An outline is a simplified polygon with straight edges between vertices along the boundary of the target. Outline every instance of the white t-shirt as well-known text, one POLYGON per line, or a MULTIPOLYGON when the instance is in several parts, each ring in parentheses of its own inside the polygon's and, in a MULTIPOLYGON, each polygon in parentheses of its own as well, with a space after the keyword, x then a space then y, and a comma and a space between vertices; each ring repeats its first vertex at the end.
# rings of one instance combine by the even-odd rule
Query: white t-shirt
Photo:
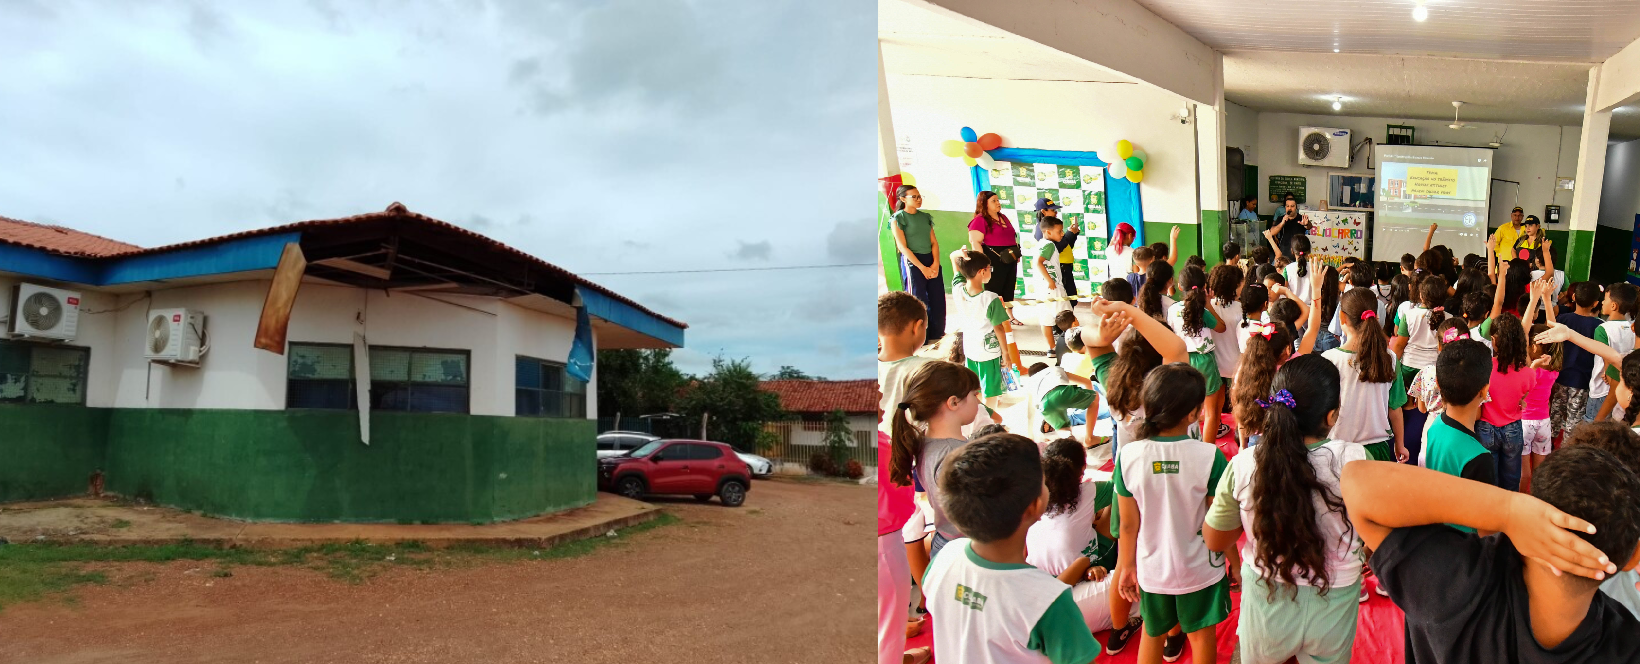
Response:
POLYGON ((1214 307, 1225 325, 1225 332, 1211 332, 1213 338, 1215 358, 1220 370, 1221 377, 1234 377, 1245 343, 1245 333, 1240 326, 1242 319, 1242 307, 1239 301, 1232 301, 1228 303, 1214 303, 1214 307))
MULTIPOLYGON (((1267 317, 1262 311, 1257 320, 1251 320, 1243 317, 1247 324, 1245 325, 1238 323, 1236 327, 1232 330, 1227 329, 1235 334, 1237 346, 1241 354, 1246 354, 1249 340, 1253 334, 1258 333, 1258 329, 1254 326, 1268 322, 1267 317)), ((1238 366, 1239 364, 1239 354, 1238 356, 1238 366)))
POLYGON ((1287 286, 1302 302, 1309 304, 1311 300, 1311 288, 1310 279, 1312 275, 1306 271, 1306 275, 1301 277, 1297 274, 1300 263, 1294 262, 1283 268, 1282 273, 1287 282, 1287 286))
POLYGON ((913 355, 895 361, 878 363, 879 386, 881 393, 880 408, 883 414, 879 424, 879 432, 892 435, 891 427, 898 403, 902 401, 908 380, 922 366, 935 360, 934 359, 913 355))
POLYGON ((983 289, 978 295, 970 295, 966 286, 958 285, 953 292, 953 302, 957 320, 956 330, 963 332, 963 351, 966 359, 981 362, 1001 357, 1001 346, 994 327, 1009 318, 999 295, 983 289))
POLYGON ((1072 596, 1072 588, 1041 570, 1026 564, 1006 564, 989 562, 973 553, 968 539, 950 541, 930 563, 922 580, 927 608, 934 621, 934 648, 945 661, 977 664, 1049 663, 1048 655, 1031 647, 1033 634, 1042 638, 1044 648, 1089 663, 1100 652, 1072 596), (1081 651, 1064 652, 1068 642, 1081 651))
POLYGON ((1184 317, 1185 302, 1178 302, 1169 306, 1167 310, 1167 320, 1169 325, 1184 342, 1188 352, 1201 354, 1214 353, 1213 332, 1211 326, 1212 318, 1210 313, 1204 308, 1202 321, 1203 327, 1195 334, 1190 334, 1185 330, 1184 317))
POLYGON ((1028 529, 1026 542, 1027 562, 1055 577, 1064 572, 1074 561, 1083 556, 1094 558, 1096 553, 1087 551, 1096 544, 1094 523, 1097 513, 1097 485, 1093 482, 1084 482, 1079 485, 1079 496, 1075 510, 1043 517, 1028 529))
POLYGON ((1409 337, 1401 362, 1410 367, 1422 367, 1434 364, 1438 353, 1438 338, 1434 330, 1430 329, 1429 322, 1431 310, 1421 305, 1411 305, 1403 309, 1396 325, 1396 335, 1409 337))
MULTIPOLYGON (((1631 321, 1627 320, 1606 321, 1597 327, 1594 338, 1597 341, 1603 341, 1616 352, 1625 356, 1635 349, 1636 340, 1631 321)), ((1594 355, 1594 359, 1589 389, 1589 398, 1594 399, 1604 398, 1609 393, 1610 387, 1604 380, 1604 374, 1607 366, 1602 356, 1594 355)))
POLYGON ((1050 390, 1058 386, 1075 384, 1070 380, 1067 370, 1061 366, 1051 366, 1032 376, 1026 376, 1023 381, 1028 396, 1027 421, 1028 431, 1034 434, 1040 431, 1040 410, 1043 396, 1050 390))
POLYGON ((1225 556, 1207 549, 1200 531, 1207 511, 1207 503, 1227 465, 1226 457, 1215 445, 1186 437, 1167 439, 1146 439, 1125 444, 1117 451, 1114 493, 1118 496, 1133 498, 1138 504, 1141 524, 1136 544, 1137 555, 1136 566, 1138 586, 1146 592, 1173 595, 1187 594, 1210 586, 1225 577, 1225 556))
MULTIPOLYGON (((1553 278, 1554 292, 1551 297, 1551 301, 1557 300, 1565 282, 1565 276, 1563 270, 1555 270, 1553 278)), ((1531 273, 1531 279, 1535 281, 1541 279, 1545 272, 1544 270, 1533 270, 1531 273)))
POLYGON ((1340 375, 1340 411, 1338 420, 1328 435, 1329 439, 1364 444, 1377 442, 1394 438, 1388 415, 1393 401, 1405 402, 1406 394, 1398 370, 1394 370, 1394 355, 1390 353, 1393 380, 1387 383, 1373 383, 1361 381, 1359 369, 1351 362, 1357 358, 1355 353, 1338 348, 1323 352, 1322 356, 1338 368, 1340 375))
MULTIPOLYGON (((1347 522, 1343 513, 1330 510, 1317 494, 1313 499, 1318 528, 1326 544, 1326 565, 1331 588, 1349 587, 1360 578, 1362 569, 1362 542, 1347 522)), ((1243 453, 1232 459, 1218 492, 1219 500, 1229 497, 1226 505, 1215 504, 1212 512, 1229 509, 1232 503, 1239 506, 1240 522, 1246 538, 1241 548, 1242 560, 1258 571, 1261 577, 1268 579, 1280 578, 1258 565, 1256 561, 1257 546, 1253 525, 1256 519, 1253 509, 1252 486, 1257 466, 1257 454, 1243 453)), ((1317 478, 1334 496, 1341 498, 1340 478, 1343 466, 1348 462, 1367 459, 1365 449, 1359 444, 1328 440, 1311 447, 1309 457, 1317 478)), ((1314 585, 1299 577, 1298 584, 1314 585)), ((1207 524, 1214 525, 1210 516, 1207 524)))
MULTIPOLYGON (((1340 304, 1335 307, 1332 319, 1327 330, 1336 336, 1342 337, 1344 333, 1341 319, 1342 303, 1342 295, 1357 287, 1345 284, 1340 293, 1340 304)), ((1380 296, 1375 309, 1375 314, 1380 325, 1387 325, 1389 320, 1384 317, 1387 304, 1380 296)))
POLYGON ((1133 272, 1133 248, 1129 247, 1118 253, 1114 248, 1106 252, 1109 275, 1113 278, 1122 278, 1133 272))

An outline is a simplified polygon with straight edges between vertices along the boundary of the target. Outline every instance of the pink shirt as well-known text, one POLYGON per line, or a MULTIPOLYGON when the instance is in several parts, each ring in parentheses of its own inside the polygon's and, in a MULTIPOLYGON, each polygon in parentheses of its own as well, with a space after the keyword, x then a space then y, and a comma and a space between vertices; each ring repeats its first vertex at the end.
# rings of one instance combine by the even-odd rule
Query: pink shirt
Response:
POLYGON ((878 464, 878 537, 901 529, 915 510, 912 486, 894 486, 889 477, 890 464, 886 460, 891 458, 892 453, 889 435, 878 431, 878 458, 886 461, 878 464))
POLYGON ((1550 420, 1549 405, 1552 386, 1557 380, 1559 372, 1540 368, 1532 369, 1527 370, 1536 372, 1535 385, 1527 392, 1521 418, 1525 420, 1550 420))
POLYGON ((1522 403, 1531 389, 1536 385, 1538 376, 1534 370, 1529 367, 1504 373, 1499 372, 1496 360, 1494 358, 1489 390, 1490 400, 1482 406, 1481 418, 1488 423, 1500 427, 1522 420, 1522 403))
POLYGON ((982 215, 976 215, 967 227, 972 231, 979 231, 983 233, 982 244, 989 246, 1012 246, 1018 244, 1018 234, 1009 218, 1004 214, 999 213, 1000 224, 992 224, 982 215))

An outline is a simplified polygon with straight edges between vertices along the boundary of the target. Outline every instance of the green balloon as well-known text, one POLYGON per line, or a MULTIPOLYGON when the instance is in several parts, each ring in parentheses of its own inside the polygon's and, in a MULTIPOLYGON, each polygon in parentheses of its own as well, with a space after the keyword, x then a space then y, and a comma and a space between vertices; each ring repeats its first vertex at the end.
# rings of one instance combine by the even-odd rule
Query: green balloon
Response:
POLYGON ((1125 165, 1128 170, 1142 170, 1145 163, 1136 156, 1134 157, 1129 157, 1124 161, 1125 165))

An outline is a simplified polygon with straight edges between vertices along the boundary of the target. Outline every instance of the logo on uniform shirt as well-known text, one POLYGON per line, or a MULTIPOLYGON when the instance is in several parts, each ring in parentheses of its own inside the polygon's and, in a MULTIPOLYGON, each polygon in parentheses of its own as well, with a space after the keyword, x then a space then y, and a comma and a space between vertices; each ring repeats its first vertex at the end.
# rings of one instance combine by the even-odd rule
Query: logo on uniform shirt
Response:
POLYGON ((960 603, 976 611, 983 611, 987 597, 959 583, 956 587, 955 599, 960 603))
POLYGON ((988 350, 1000 350, 1000 345, 993 330, 992 332, 987 332, 983 339, 983 345, 988 350))
POLYGON ((1177 461, 1154 461, 1152 464, 1152 474, 1179 474, 1180 470, 1180 463, 1177 461))

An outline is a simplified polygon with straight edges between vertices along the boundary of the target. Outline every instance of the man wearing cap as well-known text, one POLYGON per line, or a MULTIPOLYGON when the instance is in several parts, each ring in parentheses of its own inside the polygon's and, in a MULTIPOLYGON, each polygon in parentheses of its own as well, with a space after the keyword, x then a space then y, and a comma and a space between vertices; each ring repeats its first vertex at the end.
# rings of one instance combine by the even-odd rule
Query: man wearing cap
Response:
POLYGON ((1491 246, 1495 255, 1502 256, 1514 257, 1513 249, 1516 242, 1520 237, 1523 219, 1523 209, 1517 206, 1511 211, 1511 223, 1499 226, 1492 235, 1492 242, 1491 246))
MULTIPOLYGON (((1080 231, 1075 224, 1067 226, 1061 240, 1050 240, 1058 251, 1058 258, 1060 274, 1059 281, 1064 284, 1066 297, 1075 297, 1077 293, 1074 278, 1074 243, 1080 231)), ((1037 198, 1035 208, 1039 217, 1045 216, 1056 217, 1061 207, 1048 197, 1037 198)), ((1041 225, 1037 224, 1033 234, 1038 241, 1044 240, 1041 225)))

